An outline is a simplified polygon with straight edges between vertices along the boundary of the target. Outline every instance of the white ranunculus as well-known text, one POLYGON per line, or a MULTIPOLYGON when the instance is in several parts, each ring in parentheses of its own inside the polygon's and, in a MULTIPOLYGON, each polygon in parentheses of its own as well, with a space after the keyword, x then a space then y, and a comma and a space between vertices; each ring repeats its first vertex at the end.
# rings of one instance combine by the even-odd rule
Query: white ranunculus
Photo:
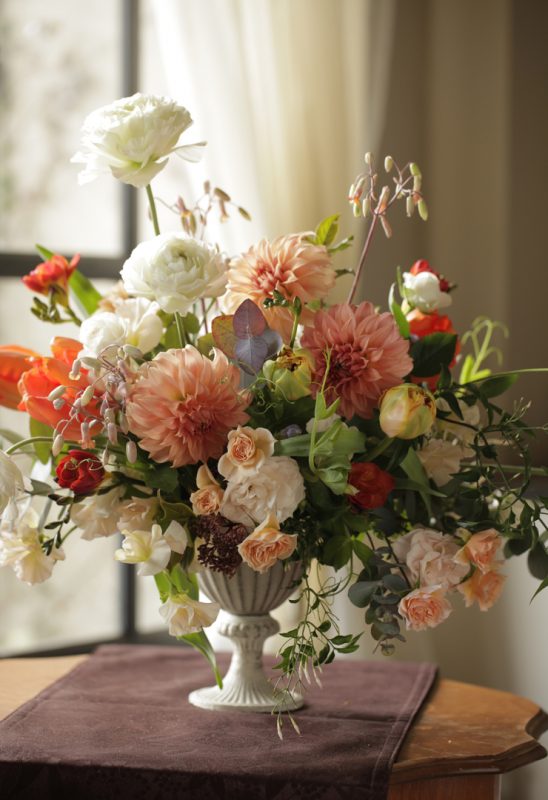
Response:
POLYGON ((163 323, 158 315, 159 305, 142 297, 119 300, 116 304, 115 312, 99 311, 84 320, 79 330, 79 338, 83 345, 83 355, 98 356, 108 347, 119 347, 127 344, 137 347, 142 353, 146 354, 160 342, 163 332, 163 323))
POLYGON ((430 313, 439 309, 445 308, 451 305, 452 299, 448 292, 443 292, 440 288, 440 280, 435 274, 428 272, 422 272, 416 275, 406 272, 403 275, 403 291, 408 302, 424 313, 430 313))
POLYGON ((462 460, 470 456, 474 453, 471 449, 460 444, 455 441, 452 442, 434 438, 429 440, 422 449, 416 452, 427 474, 439 487, 443 486, 450 481, 454 474, 458 472, 462 460))
POLYGON ((220 610, 219 604, 214 602, 208 603, 195 600, 183 594, 178 594, 170 597, 159 609, 160 613, 164 620, 169 626, 169 634, 173 636, 182 636, 192 633, 198 633, 204 627, 211 625, 217 617, 220 610))
POLYGON ((139 564, 137 574, 141 576, 153 576, 165 569, 171 556, 171 549, 168 543, 163 537, 161 527, 155 523, 150 530, 122 530, 124 537, 122 548, 115 551, 115 559, 125 564, 139 564))
POLYGON ((121 276, 126 290, 129 294, 157 301, 161 308, 168 313, 178 312, 185 314, 197 300, 203 297, 211 298, 220 296, 224 292, 226 284, 226 261, 215 248, 181 233, 166 233, 141 243, 135 248, 122 267, 121 276))
POLYGON ((24 490, 24 479, 20 470, 11 457, 0 450, 0 513, 2 513, 9 503, 15 499, 20 491, 24 490))
POLYGON ((241 523, 253 529, 273 512, 280 523, 292 516, 299 504, 305 497, 304 482, 297 463, 294 459, 286 456, 274 456, 265 460, 259 471, 247 478, 238 472, 234 479, 228 481, 219 512, 231 521, 241 523))
POLYGON ((204 142, 176 147, 181 134, 192 124, 191 114, 185 109, 169 98, 138 93, 95 110, 87 117, 82 128, 82 150, 73 156, 72 162, 86 165, 78 177, 81 184, 89 182, 102 173, 110 173, 116 178, 135 187, 145 187, 167 164, 168 156, 173 152, 190 161, 197 161, 200 157, 200 150, 204 142))
POLYGON ((48 556, 42 549, 38 527, 39 519, 38 514, 29 507, 17 521, 2 525, 0 531, 0 566, 10 566, 20 580, 30 585, 45 582, 51 575, 56 561, 65 559, 64 550, 54 547, 48 556))
POLYGON ((81 529, 82 539, 89 540, 114 535, 119 529, 118 524, 120 504, 120 499, 124 489, 116 487, 104 494, 96 494, 86 498, 79 502, 72 505, 71 510, 71 521, 81 529))

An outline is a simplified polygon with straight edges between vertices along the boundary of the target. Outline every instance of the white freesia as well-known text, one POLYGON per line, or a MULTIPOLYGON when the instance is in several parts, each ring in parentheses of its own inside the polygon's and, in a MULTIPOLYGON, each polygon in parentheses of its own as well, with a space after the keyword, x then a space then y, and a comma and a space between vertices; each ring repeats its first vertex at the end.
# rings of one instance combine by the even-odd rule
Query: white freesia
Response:
POLYGON ((146 354, 160 342, 163 332, 163 323, 158 315, 159 305, 144 298, 138 298, 122 299, 117 302, 114 312, 104 311, 99 311, 84 320, 79 330, 79 338, 83 345, 83 355, 98 356, 108 347, 118 347, 128 344, 138 348, 142 353, 146 354))
POLYGON ((403 291, 408 302, 424 313, 430 313, 439 309, 445 308, 451 305, 452 299, 448 292, 443 292, 440 288, 440 280, 435 274, 428 272, 424 272, 414 275, 409 272, 403 272, 403 291))
POLYGON ((123 491, 122 487, 115 487, 103 494, 96 494, 86 498, 79 502, 72 505, 71 510, 71 522, 81 529, 81 538, 87 540, 92 540, 96 538, 111 536, 119 530, 118 523, 121 496, 123 491))
POLYGON ((220 513, 231 521, 241 523, 251 528, 262 522, 273 512, 280 523, 292 516, 299 504, 305 497, 304 482, 297 463, 294 459, 286 456, 273 456, 264 461, 259 471, 247 477, 242 477, 242 472, 237 472, 235 478, 228 481, 221 506, 220 513))
POLYGON ((454 474, 459 471, 462 460, 474 454, 471 448, 459 444, 456 440, 450 441, 431 438, 417 454, 429 478, 431 478, 437 486, 443 486, 451 480, 454 474))
POLYGON ((208 603, 194 600, 184 594, 177 594, 169 597, 165 603, 160 607, 159 611, 164 620, 169 626, 169 634, 173 636, 182 636, 192 633, 197 633, 204 627, 211 625, 217 617, 220 610, 219 604, 214 602, 208 603))
POLYGON ((124 264, 121 273, 125 289, 129 294, 157 301, 161 308, 168 313, 178 312, 185 314, 197 300, 203 297, 211 298, 220 296, 224 292, 226 284, 226 262, 222 255, 213 247, 180 233, 166 233, 141 243, 136 247, 124 264))
POLYGON ((50 577, 56 561, 65 559, 65 555, 62 549, 53 547, 48 556, 41 547, 38 515, 33 509, 29 507, 17 521, 3 522, 0 531, 0 566, 10 566, 20 580, 30 585, 44 582, 50 577))
POLYGON ((85 119, 82 129, 82 150, 74 155, 70 161, 86 165, 78 177, 80 185, 91 181, 101 174, 110 172, 117 179, 137 187, 145 187, 167 164, 168 156, 173 152, 190 161, 198 161, 204 142, 177 147, 177 143, 181 135, 193 122, 189 111, 169 98, 138 93, 95 110, 85 119))
POLYGON ((17 496, 24 488, 24 478, 19 468, 9 455, 0 450, 0 513, 2 513, 9 503, 14 500, 17 496))
POLYGON ((189 542, 189 535, 187 529, 175 520, 173 520, 167 528, 164 534, 164 538, 173 552, 180 554, 184 554, 189 542))
POLYGON ((165 569, 171 556, 171 549, 168 543, 163 537, 160 525, 154 524, 150 530, 137 530, 131 531, 123 530, 124 540, 121 548, 115 551, 115 559, 125 564, 139 564, 137 574, 141 576, 153 576, 165 569))

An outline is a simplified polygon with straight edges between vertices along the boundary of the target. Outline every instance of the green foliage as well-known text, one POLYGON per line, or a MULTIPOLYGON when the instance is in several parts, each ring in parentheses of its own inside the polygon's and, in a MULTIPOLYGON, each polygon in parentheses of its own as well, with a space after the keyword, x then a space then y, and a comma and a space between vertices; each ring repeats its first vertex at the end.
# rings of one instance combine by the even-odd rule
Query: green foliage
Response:
POLYGON ((404 338, 409 338, 410 334, 410 325, 402 309, 400 304, 396 301, 395 296, 396 283, 393 283, 390 289, 389 296, 389 308, 398 326, 400 334, 404 338))
POLYGON ((413 375, 423 378, 435 376, 440 373, 443 367, 449 367, 454 358, 458 338, 456 334, 440 333, 434 333, 423 337, 414 343, 409 350, 414 363, 413 370, 413 375))
POLYGON ((74 270, 69 280, 69 287, 75 298, 82 312, 88 317, 97 310, 102 295, 97 291, 89 279, 78 270, 74 270))
POLYGON ((51 455, 51 446, 53 439, 53 429, 44 423, 38 421, 31 417, 29 417, 29 429, 31 437, 50 437, 51 441, 49 442, 33 442, 33 446, 36 456, 41 463, 46 464, 50 461, 51 455))

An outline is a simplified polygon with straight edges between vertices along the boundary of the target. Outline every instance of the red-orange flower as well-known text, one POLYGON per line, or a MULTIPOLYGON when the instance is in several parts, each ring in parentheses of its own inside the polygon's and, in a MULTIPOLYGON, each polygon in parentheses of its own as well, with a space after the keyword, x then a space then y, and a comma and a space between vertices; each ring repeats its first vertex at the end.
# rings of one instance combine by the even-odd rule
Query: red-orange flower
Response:
MULTIPOLYGON (((25 411, 33 418, 54 428, 68 420, 72 405, 77 396, 89 384, 84 373, 78 381, 71 379, 69 375, 74 360, 82 346, 80 342, 63 337, 55 337, 50 347, 55 357, 36 357, 31 359, 31 367, 21 375, 18 386, 21 398, 18 408, 25 411), (62 408, 55 408, 47 396, 59 386, 65 386, 66 390, 62 396, 65 403, 62 408)), ((79 441, 81 437, 80 425, 88 417, 79 413, 60 429, 66 439, 79 441)), ((86 407, 86 412, 97 415, 97 400, 93 399, 86 407)))
POLYGON ((56 253, 52 258, 41 263, 27 275, 23 276, 22 281, 28 288, 37 293, 47 295, 53 286, 59 287, 65 292, 67 291, 69 278, 76 269, 80 260, 80 254, 75 255, 69 263, 66 258, 56 253))
POLYGON ((390 492, 395 488, 395 482, 393 476, 380 468, 374 462, 357 462, 352 464, 348 481, 350 485, 358 489, 357 493, 349 496, 350 501, 360 509, 373 509, 384 505, 390 492))
POLYGON ((70 450, 67 456, 61 459, 56 469, 57 483, 63 488, 70 488, 77 497, 93 493, 103 480, 105 476, 105 471, 99 459, 93 454, 80 450, 70 450))
POLYGON ((23 373, 30 369, 32 365, 31 358, 38 355, 32 350, 15 345, 0 346, 0 405, 12 409, 17 409, 21 400, 21 396, 18 389, 18 383, 23 373))
MULTIPOLYGON (((409 323, 411 335, 420 338, 435 333, 441 333, 456 334, 452 322, 448 316, 434 312, 430 314, 425 314, 414 308, 407 317, 409 323)), ((415 383, 421 384, 426 383, 432 392, 436 389, 439 378, 439 374, 426 378, 418 376, 412 376, 411 380, 415 383)), ((449 366, 452 367, 456 362, 456 358, 460 351, 460 341, 457 341, 457 345, 455 351, 455 357, 449 366)))

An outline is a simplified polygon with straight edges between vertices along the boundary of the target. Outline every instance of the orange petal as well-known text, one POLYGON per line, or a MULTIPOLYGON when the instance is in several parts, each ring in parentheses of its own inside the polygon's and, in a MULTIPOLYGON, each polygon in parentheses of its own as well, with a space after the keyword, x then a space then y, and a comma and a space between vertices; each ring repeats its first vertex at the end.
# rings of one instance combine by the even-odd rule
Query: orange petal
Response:
POLYGON ((72 338, 57 336, 51 341, 50 346, 53 356, 58 359, 71 366, 82 349, 82 343, 72 338))
POLYGON ((30 358, 37 355, 34 351, 15 345, 0 346, 0 405, 6 407, 13 409, 17 409, 21 397, 17 386, 22 374, 29 370, 32 366, 30 358))

